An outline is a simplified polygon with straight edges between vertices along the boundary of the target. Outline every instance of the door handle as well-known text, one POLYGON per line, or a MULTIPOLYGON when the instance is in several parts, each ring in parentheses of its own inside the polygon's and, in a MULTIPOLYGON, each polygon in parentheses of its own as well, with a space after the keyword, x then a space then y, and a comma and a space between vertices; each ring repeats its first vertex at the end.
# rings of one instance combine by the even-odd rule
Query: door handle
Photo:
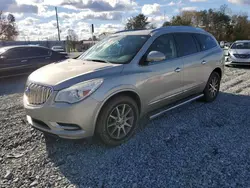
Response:
POLYGON ((203 65, 207 63, 204 59, 201 63, 203 65))
POLYGON ((45 57, 45 59, 50 59, 50 57, 45 57))
POLYGON ((175 72, 180 72, 181 71, 181 67, 180 69, 179 67, 175 69, 175 72))
POLYGON ((29 60, 22 60, 21 63, 27 62, 29 60))

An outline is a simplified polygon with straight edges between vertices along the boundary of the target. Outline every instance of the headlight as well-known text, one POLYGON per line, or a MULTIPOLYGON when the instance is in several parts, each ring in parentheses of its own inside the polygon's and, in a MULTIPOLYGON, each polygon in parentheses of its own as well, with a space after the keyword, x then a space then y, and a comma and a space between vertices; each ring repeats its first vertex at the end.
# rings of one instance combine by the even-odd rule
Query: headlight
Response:
POLYGON ((84 99, 90 95, 97 89, 100 87, 103 82, 103 79, 95 79, 93 80, 85 81, 72 86, 63 90, 59 91, 55 99, 56 102, 60 102, 75 103, 80 101, 84 99))

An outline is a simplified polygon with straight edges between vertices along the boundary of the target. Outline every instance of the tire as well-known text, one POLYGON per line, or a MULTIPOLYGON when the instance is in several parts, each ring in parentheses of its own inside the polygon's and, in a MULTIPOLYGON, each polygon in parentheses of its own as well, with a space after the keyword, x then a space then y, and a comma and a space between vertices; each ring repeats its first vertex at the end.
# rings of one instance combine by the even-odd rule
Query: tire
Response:
POLYGON ((215 100, 217 97, 219 93, 221 77, 220 76, 217 72, 212 72, 212 73, 209 78, 206 86, 203 93, 204 93, 203 101, 207 102, 211 102, 215 100))
POLYGON ((139 111, 136 102, 131 98, 127 96, 121 95, 111 99, 102 109, 98 117, 95 133, 105 145, 116 146, 121 144, 125 142, 131 138, 135 131, 137 127, 137 122, 139 118, 139 111))

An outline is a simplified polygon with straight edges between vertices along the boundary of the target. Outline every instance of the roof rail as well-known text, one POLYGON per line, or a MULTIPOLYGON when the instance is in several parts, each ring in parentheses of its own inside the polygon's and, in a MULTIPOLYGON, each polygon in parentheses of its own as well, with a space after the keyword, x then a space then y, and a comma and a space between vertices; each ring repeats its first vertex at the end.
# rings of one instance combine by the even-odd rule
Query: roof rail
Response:
POLYGON ((194 29, 198 30, 205 31, 204 29, 198 27, 188 26, 165 26, 167 27, 163 27, 157 28, 152 30, 151 33, 162 30, 167 29, 173 29, 177 28, 182 29, 194 29))
POLYGON ((119 33, 126 32, 135 31, 146 30, 148 29, 130 29, 128 30, 123 30, 115 32, 114 34, 119 33))

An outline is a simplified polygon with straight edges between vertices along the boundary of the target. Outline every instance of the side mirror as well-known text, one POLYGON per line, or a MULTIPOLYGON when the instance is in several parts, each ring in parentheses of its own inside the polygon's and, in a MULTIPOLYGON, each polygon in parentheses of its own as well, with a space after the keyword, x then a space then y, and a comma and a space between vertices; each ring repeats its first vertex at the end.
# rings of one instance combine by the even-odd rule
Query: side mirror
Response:
POLYGON ((166 59, 166 57, 162 52, 156 51, 151 51, 147 56, 146 61, 149 62, 157 62, 162 61, 166 59))

